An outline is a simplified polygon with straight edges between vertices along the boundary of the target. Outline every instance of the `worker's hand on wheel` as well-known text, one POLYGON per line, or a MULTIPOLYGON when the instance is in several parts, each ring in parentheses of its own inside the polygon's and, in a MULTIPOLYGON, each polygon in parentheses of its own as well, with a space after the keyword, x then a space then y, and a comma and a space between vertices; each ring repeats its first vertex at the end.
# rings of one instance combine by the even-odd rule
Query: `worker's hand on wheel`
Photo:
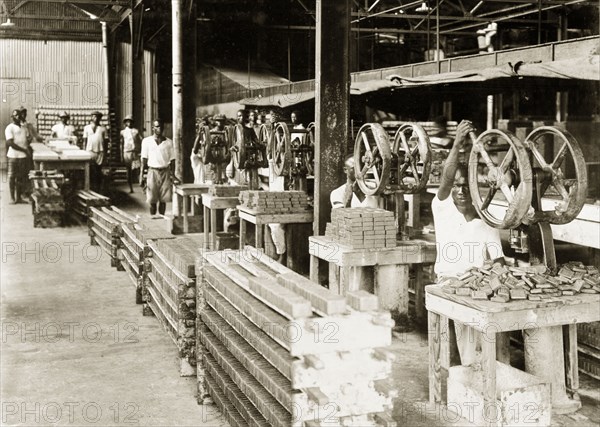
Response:
POLYGON ((462 120, 457 127, 456 131, 456 135, 454 145, 459 147, 457 148, 462 148, 467 141, 469 141, 468 136, 470 132, 475 132, 475 128, 472 122, 468 120, 462 120))

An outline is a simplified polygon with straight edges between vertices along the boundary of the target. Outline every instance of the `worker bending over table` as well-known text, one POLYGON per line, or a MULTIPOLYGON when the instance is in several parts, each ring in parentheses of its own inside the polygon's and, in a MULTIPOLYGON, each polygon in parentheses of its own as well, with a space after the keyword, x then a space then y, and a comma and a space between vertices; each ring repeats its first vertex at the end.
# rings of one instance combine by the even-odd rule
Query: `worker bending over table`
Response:
MULTIPOLYGON (((473 205, 468 184, 468 173, 466 165, 458 162, 459 151, 464 145, 470 132, 475 130, 471 121, 463 120, 458 126, 453 144, 444 166, 440 186, 432 202, 432 209, 438 254, 434 269, 440 283, 450 278, 457 278, 471 267, 482 267, 486 260, 504 262, 499 230, 491 227, 480 219, 473 205)), ((466 325, 455 322, 457 343, 462 365, 470 365, 476 361, 478 347, 480 347, 481 334, 466 325)))
POLYGON ((172 141, 162 135, 163 129, 163 122, 159 119, 155 119, 152 123, 153 135, 145 138, 142 141, 141 153, 142 165, 141 184, 144 185, 143 180, 144 172, 147 171, 146 186, 147 201, 150 206, 150 213, 153 218, 159 218, 166 213, 166 203, 171 200, 175 166, 175 153, 172 141))

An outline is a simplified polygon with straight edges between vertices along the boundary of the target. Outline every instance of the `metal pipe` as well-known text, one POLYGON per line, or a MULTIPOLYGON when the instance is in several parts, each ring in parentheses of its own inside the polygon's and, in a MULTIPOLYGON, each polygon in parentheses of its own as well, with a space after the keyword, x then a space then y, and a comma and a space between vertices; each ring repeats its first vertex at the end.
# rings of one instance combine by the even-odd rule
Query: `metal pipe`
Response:
POLYGON ((182 46, 182 19, 181 0, 171 0, 172 10, 172 106, 172 112, 173 142, 176 159, 175 174, 179 177, 183 177, 183 159, 184 155, 183 150, 182 132, 183 122, 183 93, 182 89, 183 79, 182 46))
POLYGON ((102 31, 102 49, 103 57, 102 55, 103 75, 103 101, 104 105, 108 107, 109 103, 109 64, 108 41, 108 27, 106 22, 102 21, 101 23, 102 31))

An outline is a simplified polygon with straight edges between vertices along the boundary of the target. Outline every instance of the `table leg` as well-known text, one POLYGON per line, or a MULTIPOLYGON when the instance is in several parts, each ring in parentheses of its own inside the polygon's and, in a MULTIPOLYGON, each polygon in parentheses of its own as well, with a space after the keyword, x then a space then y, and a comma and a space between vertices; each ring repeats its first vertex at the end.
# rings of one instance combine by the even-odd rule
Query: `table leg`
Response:
POLYGON ((187 198, 188 198, 191 203, 190 204, 190 208, 191 216, 195 216, 196 215, 195 208, 195 197, 193 196, 183 196, 187 198))
MULTIPOLYGON (((84 189, 87 191, 89 191, 90 187, 90 164, 88 163, 87 162, 84 168, 84 189)), ((44 166, 43 162, 41 165, 41 169, 43 170, 44 166)))
POLYGON ((355 291, 360 290, 364 281, 365 277, 365 272, 363 267, 349 267, 349 275, 347 287, 345 292, 355 291))
POLYGON ((340 267, 339 272, 339 293, 342 295, 346 295, 350 288, 351 271, 351 267, 340 267))
POLYGON ((442 386, 447 377, 450 360, 448 339, 441 336, 442 332, 448 329, 448 320, 446 317, 430 311, 428 314, 428 334, 429 356, 429 400, 432 405, 439 402, 443 402, 446 400, 442 390, 442 386))
POLYGON ((409 265, 380 265, 375 267, 375 279, 374 292, 378 297, 382 309, 387 310, 397 310, 400 316, 408 316, 408 299, 409 265))
POLYGON ((217 221, 217 210, 215 209, 211 209, 210 222, 211 232, 210 230, 211 242, 211 249, 215 249, 216 247, 216 243, 217 221))
POLYGON ((309 277, 311 281, 315 283, 319 283, 318 270, 319 258, 313 255, 310 255, 309 277))
POLYGON ((263 249, 264 247, 263 237, 264 235, 264 226, 261 224, 256 224, 255 227, 255 244, 257 249, 263 249))
POLYGON ((563 325, 563 333, 566 375, 566 385, 567 389, 573 396, 573 398, 579 400, 578 390, 579 386, 578 363, 577 332, 577 325, 575 324, 563 325))
POLYGON ((335 293, 335 294, 339 294, 341 293, 339 277, 339 267, 335 264, 330 262, 329 264, 328 262, 329 274, 329 290, 335 293))
POLYGON ((188 196, 184 196, 179 199, 181 200, 182 198, 182 205, 184 206, 179 206, 182 211, 183 221, 183 232, 187 234, 189 232, 188 211, 188 196))
POLYGON ((246 227, 246 221, 240 217, 239 222, 240 226, 239 231, 239 249, 243 251, 245 243, 246 227))
POLYGON ((488 426, 496 426, 500 416, 500 409, 496 404, 496 339, 481 339, 482 355, 483 387, 483 397, 484 403, 483 410, 484 418, 488 426))
POLYGON ((203 212, 204 216, 203 221, 204 245, 204 249, 208 250, 209 248, 209 228, 210 214, 210 210, 207 206, 203 206, 203 212))
POLYGON ((415 268, 415 279, 414 283, 415 295, 415 312, 416 318, 419 322, 424 321, 425 316, 426 312, 425 307, 425 301, 423 277, 423 265, 416 265, 415 268))
MULTIPOLYGON (((501 332, 496 334, 496 357, 497 361, 510 365, 510 332, 501 332)), ((483 334, 483 339, 486 339, 485 334, 483 334)))

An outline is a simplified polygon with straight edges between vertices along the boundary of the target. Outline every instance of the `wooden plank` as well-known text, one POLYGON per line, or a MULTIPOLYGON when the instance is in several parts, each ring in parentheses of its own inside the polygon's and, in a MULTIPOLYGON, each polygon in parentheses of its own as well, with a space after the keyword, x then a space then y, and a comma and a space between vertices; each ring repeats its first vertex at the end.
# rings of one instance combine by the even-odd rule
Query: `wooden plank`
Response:
POLYGON ((579 386, 578 348, 577 343, 577 324, 563 325, 563 338, 566 375, 565 382, 566 388, 573 393, 577 393, 579 386))
POLYGON ((440 320, 441 316, 433 311, 429 311, 428 316, 428 329, 429 361, 429 401, 432 406, 439 402, 443 401, 441 382, 441 329, 440 320))
POLYGON ((409 278, 409 265, 381 265, 376 267, 375 280, 375 293, 379 299, 381 307, 385 310, 397 310, 400 315, 408 315, 408 308, 409 296, 408 292, 409 278))
POLYGON ((501 409, 496 404, 496 387, 497 383, 496 378, 496 341, 493 339, 486 339, 485 337, 481 340, 482 356, 481 365, 484 373, 483 378, 483 395, 484 405, 483 410, 488 412, 485 416, 488 426, 497 426, 496 420, 500 420, 500 414, 496 413, 501 409))
POLYGON ((471 303, 469 297, 458 303, 455 295, 443 294, 449 298, 437 294, 441 292, 438 285, 426 286, 426 303, 427 309, 464 323, 468 323, 472 327, 487 334, 494 332, 508 331, 549 326, 559 326, 574 323, 600 321, 600 313, 598 309, 600 298, 600 294, 584 294, 568 297, 561 297, 559 301, 544 302, 524 301, 518 301, 505 304, 498 304, 488 301, 476 301, 477 304, 471 303), (490 307, 490 303, 496 305, 496 307, 490 307), (500 305, 504 310, 498 311, 500 305))
POLYGON ((300 319, 309 317, 313 314, 310 302, 288 288, 282 286, 262 273, 259 278, 238 264, 230 262, 226 262, 217 254, 206 254, 205 259, 212 265, 232 279, 234 283, 239 286, 260 301, 283 316, 289 319, 300 319))
POLYGON ((249 222, 255 224, 263 224, 278 223, 282 224, 295 223, 311 223, 313 220, 313 213, 309 211, 305 212, 283 213, 276 214, 260 213, 252 213, 249 211, 244 211, 238 205, 239 215, 240 217, 249 222))
POLYGON ((218 197, 212 196, 208 194, 202 194, 202 201, 203 205, 211 209, 218 209, 235 208, 238 204, 240 200, 236 197, 218 197))
POLYGON ((291 271, 285 274, 281 274, 277 275, 277 281, 286 288, 300 295, 309 300, 313 307, 317 310, 327 315, 332 315, 344 313, 347 309, 346 304, 346 298, 341 295, 337 295, 331 291, 319 285, 314 283, 300 275, 291 271))

